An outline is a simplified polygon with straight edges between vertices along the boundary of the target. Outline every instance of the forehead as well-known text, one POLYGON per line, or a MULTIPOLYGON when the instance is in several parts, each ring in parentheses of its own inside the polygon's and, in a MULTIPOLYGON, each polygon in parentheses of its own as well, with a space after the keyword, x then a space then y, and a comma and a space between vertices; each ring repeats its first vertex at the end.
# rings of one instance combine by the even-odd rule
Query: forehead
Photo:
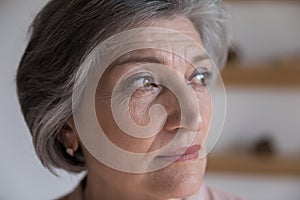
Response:
POLYGON ((172 51, 173 50, 166 50, 154 49, 148 48, 150 49, 142 49, 133 51, 119 57, 112 65, 113 66, 118 66, 127 64, 140 63, 154 63, 167 65, 171 63, 171 62, 175 62, 175 59, 179 61, 187 61, 187 59, 190 64, 198 64, 196 63, 208 61, 209 63, 209 57, 206 53, 205 51, 200 50, 196 48, 192 49, 189 49, 184 52, 180 52, 180 53, 172 51))
POLYGON ((181 16, 177 16, 172 19, 164 19, 155 21, 151 23, 152 28, 153 27, 157 27, 171 29, 179 32, 186 35, 191 38, 197 42, 202 45, 201 37, 199 32, 197 30, 192 22, 186 17, 181 16))
MULTIPOLYGON (((112 66, 118 65, 132 61, 137 60, 146 62, 150 61, 154 63, 167 63, 167 57, 174 56, 180 57, 187 60, 191 61, 191 65, 195 62, 206 60, 202 57, 208 58, 206 51, 203 46, 200 35, 193 24, 187 17, 178 16, 171 19, 162 19, 156 20, 146 26, 142 26, 141 28, 153 27, 167 29, 172 30, 171 32, 165 33, 159 31, 155 32, 150 32, 144 31, 141 35, 133 33, 134 36, 128 40, 132 42, 137 46, 143 46, 147 43, 151 43, 152 47, 130 51, 125 54, 121 55, 113 62, 112 66), (148 58, 153 57, 150 59, 148 58)), ((117 47, 123 48, 121 43, 123 43, 122 38, 119 43, 121 45, 117 47)), ((124 46, 126 49, 127 47, 125 44, 124 46)))
POLYGON ((110 39, 112 45, 106 45, 109 46, 114 46, 108 51, 104 51, 108 57, 112 57, 114 58, 110 64, 107 71, 109 73, 116 70, 117 68, 120 73, 120 68, 116 66, 123 65, 123 69, 127 65, 133 66, 134 64, 141 63, 157 63, 167 65, 171 65, 175 62, 179 64, 184 60, 189 62, 190 64, 195 65, 205 62, 206 67, 210 69, 210 61, 204 48, 199 34, 195 27, 189 19, 184 17, 177 17, 172 19, 164 19, 155 21, 139 28, 138 31, 130 31, 123 35, 110 39), (143 29, 149 27, 150 29, 143 29), (133 49, 135 50, 128 50, 133 49))
POLYGON ((158 53, 157 49, 158 50, 164 50, 164 52, 173 53, 177 55, 181 55, 182 58, 189 59, 189 56, 193 57, 197 54, 205 54, 206 52, 203 46, 200 36, 198 32, 192 23, 188 18, 182 17, 178 17, 170 19, 164 19, 153 21, 151 23, 137 28, 122 32, 111 37, 107 40, 101 43, 97 51, 99 50, 101 55, 102 55, 101 59, 111 64, 113 61, 130 52, 133 51, 137 54, 142 52, 142 54, 153 54, 153 52, 158 53), (138 51, 141 49, 147 49, 147 51, 138 51))

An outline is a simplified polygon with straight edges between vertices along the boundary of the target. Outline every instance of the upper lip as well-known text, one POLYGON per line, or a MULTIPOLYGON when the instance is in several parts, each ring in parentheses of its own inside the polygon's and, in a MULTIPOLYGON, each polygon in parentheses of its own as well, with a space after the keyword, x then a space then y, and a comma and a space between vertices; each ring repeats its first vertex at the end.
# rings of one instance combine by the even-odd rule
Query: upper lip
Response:
POLYGON ((196 144, 194 145, 193 145, 189 147, 185 147, 178 149, 174 151, 169 152, 159 156, 159 157, 163 157, 178 156, 190 154, 194 154, 195 153, 201 149, 201 145, 196 144))

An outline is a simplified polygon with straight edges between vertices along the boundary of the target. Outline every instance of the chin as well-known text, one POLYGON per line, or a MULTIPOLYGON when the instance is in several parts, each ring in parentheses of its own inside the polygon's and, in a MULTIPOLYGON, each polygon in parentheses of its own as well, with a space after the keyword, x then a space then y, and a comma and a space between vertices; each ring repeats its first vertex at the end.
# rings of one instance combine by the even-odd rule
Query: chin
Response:
POLYGON ((206 160, 202 161, 198 160, 196 161, 192 161, 181 163, 173 163, 167 167, 149 174, 148 178, 150 189, 161 197, 168 199, 169 198, 184 198, 190 196, 194 194, 199 190, 202 183, 206 165, 206 160))
POLYGON ((174 179, 174 184, 169 188, 172 190, 168 190, 167 193, 168 197, 171 198, 184 198, 190 196, 194 194, 198 191, 200 187, 202 182, 202 178, 200 177, 195 176, 191 175, 192 176, 187 176, 179 177, 175 181, 174 179), (176 181, 177 181, 177 185, 176 182, 176 181))

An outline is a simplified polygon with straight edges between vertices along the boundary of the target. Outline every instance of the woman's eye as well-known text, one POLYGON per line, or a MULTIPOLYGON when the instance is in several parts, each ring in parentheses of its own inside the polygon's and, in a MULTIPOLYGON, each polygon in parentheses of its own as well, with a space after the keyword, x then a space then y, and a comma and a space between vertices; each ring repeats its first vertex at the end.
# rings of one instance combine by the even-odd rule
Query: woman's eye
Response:
POLYGON ((133 94, 134 95, 138 97, 146 96, 150 95, 155 94, 160 91, 159 85, 156 83, 155 82, 153 78, 148 76, 143 76, 138 78, 133 81, 132 86, 133 87, 135 91, 133 94))
POLYGON ((153 86, 153 80, 151 78, 147 77, 142 77, 140 78, 139 78, 133 82, 133 87, 138 89, 139 88, 145 88, 145 89, 149 88, 153 86))
POLYGON ((206 70, 199 70, 199 69, 195 71, 192 76, 189 82, 192 85, 198 87, 202 86, 206 86, 208 85, 212 75, 212 73, 206 70))

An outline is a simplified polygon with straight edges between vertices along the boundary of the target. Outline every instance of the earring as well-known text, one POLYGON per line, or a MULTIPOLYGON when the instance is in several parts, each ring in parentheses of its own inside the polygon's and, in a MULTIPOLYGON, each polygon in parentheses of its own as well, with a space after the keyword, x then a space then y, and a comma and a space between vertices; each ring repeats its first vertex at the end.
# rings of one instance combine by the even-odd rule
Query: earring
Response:
POLYGON ((74 150, 70 148, 67 148, 66 150, 66 154, 67 153, 72 157, 74 157, 74 150))

